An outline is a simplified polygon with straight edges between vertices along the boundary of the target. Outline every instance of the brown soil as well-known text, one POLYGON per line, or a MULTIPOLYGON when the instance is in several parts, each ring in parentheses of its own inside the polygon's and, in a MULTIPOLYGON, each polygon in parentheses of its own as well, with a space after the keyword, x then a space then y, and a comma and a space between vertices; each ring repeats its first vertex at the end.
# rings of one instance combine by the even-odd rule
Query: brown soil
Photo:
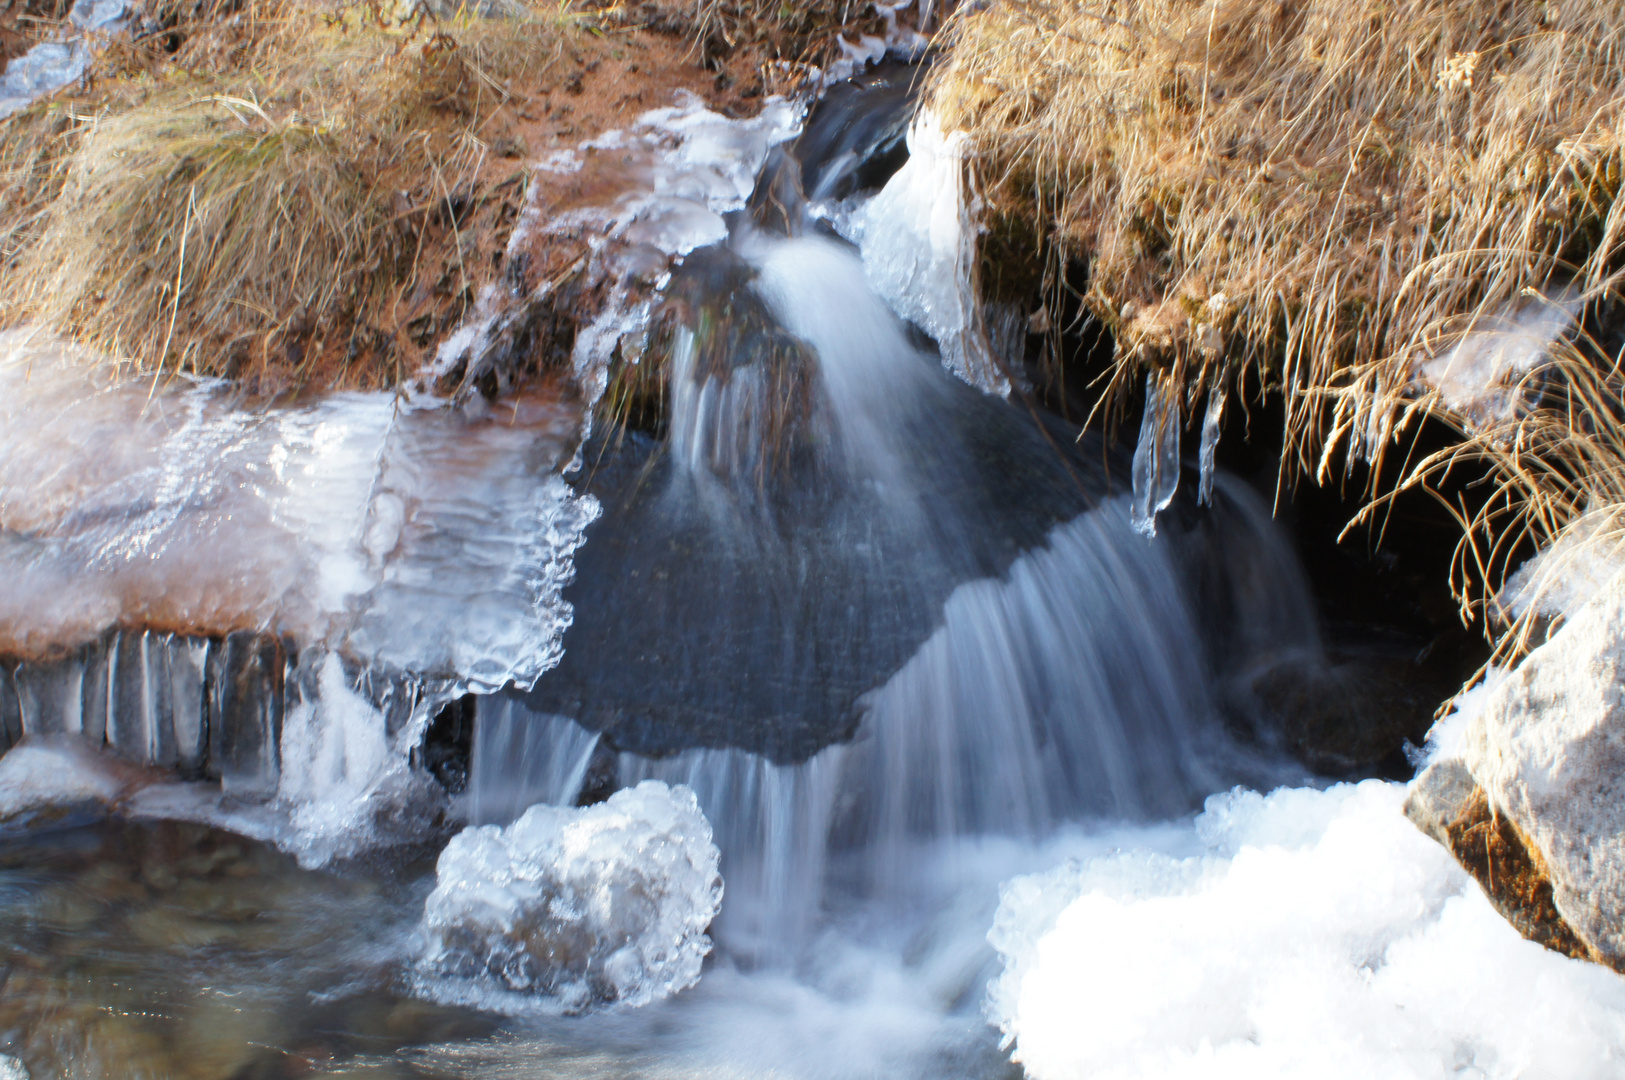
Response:
POLYGON ((1482 788, 1475 787, 1454 820, 1446 826, 1450 849, 1460 864, 1473 875, 1497 909, 1524 937, 1554 951, 1573 958, 1606 962, 1583 943, 1555 907, 1551 882, 1538 849, 1526 839, 1507 815, 1494 813, 1482 788))

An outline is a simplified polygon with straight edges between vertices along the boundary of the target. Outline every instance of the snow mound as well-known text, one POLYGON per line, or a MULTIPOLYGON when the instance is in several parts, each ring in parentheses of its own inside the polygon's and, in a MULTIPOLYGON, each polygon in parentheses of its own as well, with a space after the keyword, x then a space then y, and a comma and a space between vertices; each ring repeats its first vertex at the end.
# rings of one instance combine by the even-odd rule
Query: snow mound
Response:
POLYGON ((1625 1049, 1625 982, 1599 966, 1569 960, 1518 937, 1443 850, 1402 817, 1403 785, 1369 781, 1356 786, 1215 795, 1195 824, 1210 854, 1181 859, 1143 850, 1093 858, 1007 883, 990 940, 1003 956, 1005 971, 990 984, 988 1010, 1034 1080, 1189 1077, 1419 1078, 1454 1077, 1616 1077, 1625 1049))
POLYGON ((540 1008, 576 1012, 601 1004, 643 1005, 695 984, 712 943, 705 931, 719 911, 723 887, 712 831, 691 789, 648 780, 595 806, 576 808, 534 805, 509 827, 471 826, 452 840, 438 860, 438 884, 425 903, 423 989, 434 998, 509 1012, 540 1008))

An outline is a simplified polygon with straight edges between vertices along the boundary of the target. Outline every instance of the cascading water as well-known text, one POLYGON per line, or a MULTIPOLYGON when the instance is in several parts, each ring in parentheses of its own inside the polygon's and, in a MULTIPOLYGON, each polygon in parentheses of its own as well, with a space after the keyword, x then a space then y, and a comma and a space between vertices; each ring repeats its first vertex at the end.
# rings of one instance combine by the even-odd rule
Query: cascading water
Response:
MULTIPOLYGON (((937 360, 876 288, 876 267, 911 267, 891 282, 905 288, 923 264, 876 249, 913 242, 907 229, 867 228, 858 249, 820 226, 821 219, 884 221, 881 206, 943 196, 960 216, 951 156, 935 163, 949 178, 903 174, 880 195, 848 192, 844 203, 800 201, 798 143, 770 164, 773 229, 737 214, 725 244, 693 253, 668 290, 669 387, 664 449, 614 435, 588 449, 582 485, 607 507, 577 558, 576 611, 561 664, 526 694, 481 700, 478 723, 511 732, 520 709, 533 712, 525 748, 507 756, 576 764, 595 731, 600 755, 617 751, 620 785, 652 778, 693 788, 716 832, 730 891, 716 932, 730 956, 793 966, 832 912, 855 902, 905 909, 941 900, 926 882, 990 837, 1037 844, 1070 821, 1179 815, 1228 782, 1290 773, 1240 753, 1229 738, 1213 687, 1216 660, 1245 667, 1316 649, 1303 588, 1276 546, 1256 542, 1272 528, 1255 501, 1223 481, 1207 535, 1149 540, 1132 525, 1129 496, 1062 432, 956 380, 964 352, 937 360), (1280 585, 1268 599, 1237 600, 1252 581, 1272 576, 1280 585), (1203 582, 1246 610, 1215 611, 1203 582), (1241 644, 1229 620, 1249 626, 1241 644)), ((512 765, 476 754, 470 799, 485 807, 513 786, 512 765)), ((816 147, 835 146, 848 172, 859 164, 850 147, 823 132, 816 147)))
MULTIPOLYGON (((0 824, 33 827, 68 802, 227 826, 206 843, 157 825, 117 825, 102 848, 77 837, 33 866, 0 865, 0 935, 19 984, 57 963, 110 976, 89 1009, 71 979, 39 983, 38 1008, 0 1026, 6 1051, 124 1064, 105 1017, 180 1017, 187 1032, 239 1025, 242 1046, 275 1047, 270 1061, 220 1052, 219 1076, 306 1067, 324 1056, 309 1031, 384 1031, 345 1049, 356 1069, 461 1076, 1007 1077, 996 1024, 1035 1076, 1281 1074, 1319 1058, 1293 1020, 1307 1010, 1342 1038, 1352 1075, 1510 1074, 1526 1044, 1625 1050, 1625 1001, 1527 954, 1448 860, 1397 819, 1397 791, 1384 785, 1210 797, 1238 781, 1261 787, 1302 775, 1268 755, 1254 681, 1319 657, 1314 618, 1292 556, 1254 495, 1213 468, 1219 405, 1202 428, 1198 484, 1184 483, 1169 410, 1149 408, 1143 468, 1103 467, 1104 446, 1020 405, 1020 372, 997 369, 968 275, 970 212, 954 137, 908 117, 909 72, 879 68, 835 90, 796 136, 796 109, 774 101, 757 120, 731 121, 687 103, 598 142, 629 164, 625 198, 548 223, 530 208, 524 229, 599 229, 590 272, 608 303, 576 339, 574 376, 594 415, 583 425, 569 395, 431 396, 344 395, 248 414, 214 384, 161 387, 86 374, 49 343, 0 338, 1 571, 1 727, 22 749, 0 761, 0 824), (1418 1004, 1416 988, 1481 954, 1569 995, 1554 1037, 1524 1042, 1505 1000, 1494 1023, 1418 1004), (433 784, 424 732, 442 705, 473 717, 466 791, 433 784), (435 867, 367 852, 379 840, 441 841, 464 824, 435 867), (1406 1055, 1373 1055, 1362 1030, 1411 1015, 1406 1055), (311 864, 356 855, 342 873, 306 873, 240 835, 263 836, 311 864), (499 1022, 409 996, 523 1015, 499 1022)), ((530 302, 493 287, 423 380, 497 374, 530 302)))

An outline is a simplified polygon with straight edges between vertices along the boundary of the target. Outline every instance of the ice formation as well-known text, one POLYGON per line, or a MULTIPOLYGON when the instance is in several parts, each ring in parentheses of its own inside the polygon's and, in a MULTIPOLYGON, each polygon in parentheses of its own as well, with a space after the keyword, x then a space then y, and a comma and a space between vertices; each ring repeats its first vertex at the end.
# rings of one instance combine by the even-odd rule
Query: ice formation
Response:
POLYGON ((1002 396, 1008 394, 1011 384, 988 345, 974 282, 976 228, 974 206, 966 191, 964 158, 968 141, 963 132, 945 133, 934 114, 926 110, 917 117, 907 136, 909 159, 877 194, 847 216, 835 219, 839 229, 862 250, 865 273, 872 287, 899 316, 916 324, 940 344, 944 366, 973 386, 1002 396))
POLYGON ((1220 439, 1226 396, 1222 386, 1216 386, 1211 389, 1202 427, 1199 454, 1199 479, 1198 504, 1211 506, 1217 444, 1220 439))
POLYGON ((573 412, 555 400, 516 397, 497 407, 402 401, 383 393, 338 393, 299 407, 252 412, 235 409, 224 387, 180 381, 149 396, 149 380, 120 380, 101 364, 30 330, 0 334, 0 566, 9 584, 0 596, 0 652, 21 655, 79 646, 117 624, 155 623, 206 634, 257 626, 344 650, 366 664, 477 689, 493 689, 511 680, 527 686, 556 662, 571 609, 559 596, 596 503, 575 497, 555 471, 577 434, 573 412))
POLYGON ((1519 384, 1545 356, 1548 349, 1573 323, 1580 304, 1573 298, 1566 296, 1548 300, 1544 298, 1468 332, 1446 352, 1421 364, 1415 373, 1419 382, 1437 390, 1445 405, 1480 429, 1514 418, 1527 407, 1530 392, 1519 384))
POLYGON ((711 829, 690 789, 650 780, 616 793, 606 802, 581 809, 535 805, 510 826, 472 826, 455 837, 439 857, 436 887, 425 902, 423 990, 435 997, 509 1012, 540 1008, 577 1012, 602 1004, 643 1005, 694 985, 712 943, 705 931, 720 909, 723 888, 711 829))
POLYGON ((1132 463, 1132 518, 1135 528, 1148 538, 1156 535, 1156 516, 1172 502, 1180 481, 1180 454, 1181 418, 1178 388, 1153 371, 1147 373, 1145 402, 1141 425, 1132 463))
POLYGON ((1401 816, 1404 786, 1368 780, 1360 785, 1214 796, 1194 825, 1208 853, 1180 858, 1142 849, 1085 859, 1008 883, 990 939, 1003 956, 1004 970, 989 988, 988 1008, 1032 1080, 1189 1077, 1440 1078, 1465 1076, 1577 1080, 1615 1076, 1625 1048, 1625 982, 1599 966, 1568 959, 1518 937, 1446 852, 1401 816))
MULTIPOLYGON (((588 410, 605 388, 609 362, 619 349, 626 356, 640 356, 656 289, 664 284, 672 260, 728 236, 724 214, 744 208, 769 149, 797 135, 803 109, 782 99, 770 99, 755 118, 734 120, 706 109, 701 99, 687 94, 677 105, 645 112, 629 130, 608 132, 573 149, 551 153, 534 167, 549 172, 576 171, 601 151, 614 150, 620 191, 598 205, 571 209, 545 220, 534 201, 526 206, 508 244, 510 258, 523 251, 538 236, 588 231, 593 248, 587 275, 604 283, 607 297, 598 315, 578 332, 574 352, 575 376, 586 394, 588 410)), ((494 364, 505 332, 555 286, 545 282, 523 297, 501 282, 486 286, 478 298, 474 315, 442 344, 423 378, 440 378, 463 364, 470 374, 494 364)))

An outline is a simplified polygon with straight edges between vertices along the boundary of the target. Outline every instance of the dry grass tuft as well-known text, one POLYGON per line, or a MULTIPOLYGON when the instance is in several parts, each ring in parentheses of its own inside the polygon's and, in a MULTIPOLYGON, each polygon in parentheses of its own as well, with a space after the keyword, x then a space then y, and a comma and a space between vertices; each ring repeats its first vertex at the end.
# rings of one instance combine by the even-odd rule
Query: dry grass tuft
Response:
POLYGON ((855 41, 858 35, 882 33, 884 24, 870 0, 808 0, 792 3, 785 0, 636 0, 630 3, 605 3, 602 8, 619 20, 664 33, 678 34, 693 40, 703 63, 712 64, 741 52, 755 53, 758 60, 823 64, 839 52, 834 37, 840 33, 855 41))
POLYGON ((1409 463, 1393 488, 1379 494, 1350 526, 1379 519, 1395 496, 1414 487, 1430 492, 1451 510, 1463 532, 1452 566, 1452 587, 1462 602, 1464 622, 1482 613, 1488 626, 1503 629, 1492 663, 1508 665, 1530 649, 1555 625, 1550 619, 1564 594, 1603 583, 1595 578, 1625 565, 1625 355, 1609 357, 1603 345, 1583 332, 1574 341, 1555 341, 1533 365, 1505 381, 1499 400, 1505 403, 1501 415, 1466 422, 1431 389, 1415 396, 1399 419, 1400 431, 1424 413, 1454 420, 1462 436, 1459 442, 1409 463), (1487 472, 1489 481, 1470 507, 1458 493, 1453 500, 1443 494, 1453 471, 1487 472), (1547 553, 1509 584, 1520 564, 1533 550, 1547 553))
POLYGON ((37 105, 0 126, 0 188, 8 197, 0 217, 0 314, 6 322, 42 321, 90 346, 145 368, 237 376, 277 369, 269 391, 311 383, 386 385, 401 375, 397 349, 403 335, 426 341, 472 301, 477 275, 463 263, 475 253, 467 222, 489 200, 490 122, 516 82, 548 79, 588 28, 578 14, 553 2, 505 19, 464 14, 437 21, 416 6, 404 20, 375 5, 317 11, 269 0, 227 1, 155 21, 169 36, 161 51, 145 49, 154 34, 107 54, 93 100, 37 105), (454 267, 445 274, 422 256, 428 235, 443 236, 454 267), (451 310, 421 315, 425 303, 451 310))
POLYGON ((1011 219, 1036 227, 1057 257, 1083 256, 1090 268, 1084 309, 1112 329, 1118 352, 1101 407, 1117 411, 1146 370, 1180 390, 1188 413, 1215 387, 1281 394, 1287 410, 1283 479, 1301 469, 1324 483, 1364 459, 1374 494, 1437 483, 1467 459, 1490 464, 1499 488, 1479 511, 1456 505, 1465 532, 1455 582, 1466 606, 1492 603, 1514 555, 1625 505, 1625 434, 1618 363, 1599 347, 1556 349, 1523 378, 1513 414, 1487 423, 1418 383, 1418 369, 1538 296, 1565 296, 1592 314, 1611 298, 1622 268, 1621 158, 1625 140, 1625 9, 1611 0, 1508 4, 1486 0, 1013 0, 961 10, 949 26, 951 49, 933 73, 928 100, 947 126, 971 132, 997 233, 1011 219), (1429 458, 1384 470, 1384 459, 1424 413, 1455 424, 1464 441, 1429 458))
POLYGON ((218 356, 234 370, 276 346, 303 351, 302 339, 347 325, 397 277, 407 252, 389 221, 389 204, 334 132, 296 122, 266 123, 245 99, 223 99, 186 109, 144 108, 101 122, 75 158, 66 188, 52 208, 51 224, 16 271, 30 286, 29 315, 76 331, 79 337, 116 356, 136 356, 171 370, 212 371, 218 356))
POLYGON ((929 100, 948 126, 969 130, 983 158, 982 180, 999 212, 1041 218, 1059 247, 1090 259, 1089 311, 1115 331, 1119 352, 1117 401, 1133 373, 1150 365, 1182 385, 1191 404, 1245 367, 1285 394, 1291 459, 1323 478, 1340 446, 1380 464, 1414 369, 1460 317, 1497 312, 1526 290, 1568 286, 1593 299, 1615 282, 1624 217, 1617 201, 1625 128, 1625 9, 1609 0, 1507 5, 1489 0, 1150 0, 1108 4, 1077 0, 1026 0, 965 9, 952 21, 950 57, 934 71, 929 100))

